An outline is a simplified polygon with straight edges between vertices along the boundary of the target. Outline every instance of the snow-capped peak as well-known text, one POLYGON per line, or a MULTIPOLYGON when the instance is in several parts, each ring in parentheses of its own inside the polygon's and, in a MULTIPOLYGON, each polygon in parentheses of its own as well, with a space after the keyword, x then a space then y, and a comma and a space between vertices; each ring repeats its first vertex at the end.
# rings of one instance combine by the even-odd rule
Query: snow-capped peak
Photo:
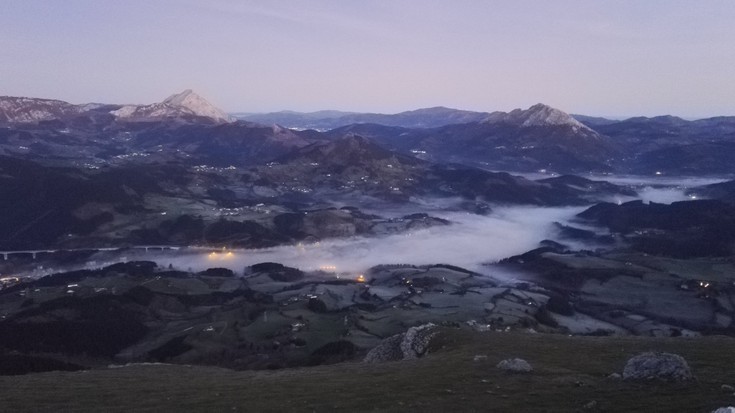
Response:
POLYGON ((186 108, 194 114, 200 116, 212 118, 219 121, 229 121, 230 117, 223 111, 213 105, 190 89, 187 89, 180 93, 172 95, 165 99, 162 103, 169 106, 186 108))

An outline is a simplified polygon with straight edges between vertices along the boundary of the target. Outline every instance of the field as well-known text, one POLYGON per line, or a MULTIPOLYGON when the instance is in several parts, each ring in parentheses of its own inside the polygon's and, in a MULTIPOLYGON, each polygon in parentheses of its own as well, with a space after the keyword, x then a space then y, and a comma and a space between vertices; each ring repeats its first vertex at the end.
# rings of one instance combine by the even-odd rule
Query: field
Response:
POLYGON ((418 360, 378 364, 346 363, 327 366, 271 371, 234 371, 211 367, 171 365, 140 365, 80 372, 54 372, 0 378, 0 411, 47 411, 51 412, 116 411, 152 412, 157 411, 316 411, 419 411, 566 412, 581 411, 606 412, 709 412, 717 407, 735 405, 733 390, 722 391, 722 384, 735 385, 735 339, 715 336, 695 338, 586 337, 516 332, 506 333, 497 332, 481 333, 456 329, 442 329, 429 356, 418 360), (642 351, 665 351, 681 354, 689 363, 698 381, 688 384, 651 382, 637 383, 608 378, 612 372, 621 372, 628 357, 642 351), (494 367, 501 359, 520 356, 532 364, 534 372, 524 375, 507 374, 494 367), (474 361, 475 355, 486 355, 486 359, 474 361))

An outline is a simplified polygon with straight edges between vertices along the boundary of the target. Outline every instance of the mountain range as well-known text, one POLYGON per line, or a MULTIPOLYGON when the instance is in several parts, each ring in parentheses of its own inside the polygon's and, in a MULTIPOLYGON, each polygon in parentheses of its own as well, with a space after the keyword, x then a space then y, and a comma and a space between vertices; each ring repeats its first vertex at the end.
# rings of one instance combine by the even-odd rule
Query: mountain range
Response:
MULTIPOLYGON (((370 349, 397 342, 403 359, 404 339, 430 323, 443 326, 440 331, 474 330, 511 337, 513 329, 539 334, 519 334, 518 344, 547 332, 553 336, 630 334, 664 336, 735 335, 735 202, 735 182, 702 175, 735 173, 735 118, 714 118, 695 121, 664 117, 617 120, 576 116, 540 103, 525 109, 488 113, 432 108, 391 115, 321 112, 303 115, 301 126, 264 118, 236 119, 188 89, 151 105, 76 104, 46 99, 0 97, 0 345, 0 375, 59 369, 104 369, 112 363, 168 363, 244 369, 272 369, 358 360, 370 349), (667 204, 641 201, 649 190, 689 200, 667 204), (587 179, 590 173, 650 175, 607 181, 587 179), (689 173, 712 185, 696 187, 688 179, 657 179, 689 173), (315 131, 323 118, 335 126, 315 131)), ((564 378, 570 389, 617 386, 607 371, 596 366, 594 374, 564 378), (594 386, 579 382, 600 378, 594 386)), ((489 372, 497 364, 479 348, 462 351, 462 359, 489 372)), ((620 354, 618 345, 594 338, 595 354, 620 354)), ((725 396, 720 378, 692 389, 725 396)), ((542 357, 530 360, 544 376, 549 369, 568 371, 542 357)), ((435 348, 457 353, 452 340, 439 337, 435 348)), ((457 400, 442 378, 441 394, 457 400)), ((299 121, 299 114, 281 112, 282 120, 299 121)), ((507 357, 529 356, 508 351, 507 357)), ((690 349, 701 344, 687 339, 690 349)))
POLYGON ((430 128, 453 124, 481 121, 488 117, 489 113, 469 111, 440 107, 425 108, 393 114, 363 113, 332 111, 322 111, 307 113, 288 111, 269 113, 233 113, 234 118, 253 122, 269 124, 278 124, 288 128, 303 129, 328 130, 351 124, 368 123, 411 128, 430 128))
POLYGON ((146 121, 177 118, 204 118, 216 122, 229 122, 231 117, 188 88, 180 93, 172 95, 161 102, 143 105, 120 105, 98 104, 93 103, 77 105, 58 100, 43 99, 20 97, 0 97, 0 123, 16 124, 33 123, 56 120, 69 120, 79 117, 107 114, 120 121, 146 121))
POLYGON ((144 153, 150 156, 183 158, 215 165, 269 161, 310 144, 334 140, 348 134, 366 136, 387 149, 434 162, 453 162, 494 170, 529 172, 584 173, 590 172, 679 175, 735 174, 735 167, 730 161, 735 155, 735 117, 718 117, 689 121, 671 116, 617 120, 568 114, 561 110, 542 104, 506 112, 474 112, 440 107, 421 109, 391 115, 329 111, 307 113, 281 112, 266 114, 227 114, 190 89, 156 103, 140 105, 101 104, 97 103, 76 105, 56 100, 0 96, 0 154, 31 159, 70 158, 108 161, 110 157, 144 153))

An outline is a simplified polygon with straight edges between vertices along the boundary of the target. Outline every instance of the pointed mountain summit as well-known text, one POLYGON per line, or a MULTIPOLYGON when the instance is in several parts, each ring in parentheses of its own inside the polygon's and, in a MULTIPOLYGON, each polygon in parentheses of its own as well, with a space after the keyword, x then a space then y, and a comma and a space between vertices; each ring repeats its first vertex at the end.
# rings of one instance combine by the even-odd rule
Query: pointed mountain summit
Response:
POLYGON ((73 118, 85 117, 90 118, 113 115, 116 120, 137 122, 142 121, 156 121, 164 119, 203 120, 210 122, 224 123, 232 121, 231 117, 226 113, 213 105, 190 89, 180 93, 172 95, 162 102, 145 105, 89 104, 73 104, 58 100, 21 97, 0 96, 0 123, 34 123, 43 121, 58 120, 67 121, 73 118))
POLYGON ((503 112, 493 112, 487 117, 486 122, 491 123, 507 123, 523 127, 546 126, 569 126, 576 130, 592 130, 575 119, 570 115, 565 112, 541 103, 538 103, 525 110, 517 109, 507 113, 503 112))
POLYGON ((162 102, 148 105, 126 105, 117 110, 110 112, 118 119, 134 121, 139 121, 158 120, 164 118, 199 117, 204 118, 208 118, 217 122, 229 122, 231 119, 225 112, 213 105, 190 89, 188 89, 180 93, 172 95, 167 98, 162 102))
POLYGON ((191 90, 192 89, 186 89, 185 91, 170 96, 162 102, 163 104, 175 107, 181 107, 189 110, 193 113, 199 116, 208 117, 220 121, 229 121, 230 117, 223 111, 213 105, 205 99, 191 90))

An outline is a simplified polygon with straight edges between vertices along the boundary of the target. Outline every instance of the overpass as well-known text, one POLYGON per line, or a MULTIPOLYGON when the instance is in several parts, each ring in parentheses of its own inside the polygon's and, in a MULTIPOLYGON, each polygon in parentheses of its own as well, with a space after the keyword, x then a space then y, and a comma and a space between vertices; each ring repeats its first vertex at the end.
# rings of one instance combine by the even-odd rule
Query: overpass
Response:
POLYGON ((3 260, 7 260, 10 256, 17 255, 31 255, 34 260, 36 259, 38 254, 50 254, 62 252, 80 252, 82 251, 91 252, 114 251, 127 250, 131 249, 136 250, 144 250, 147 252, 151 250, 159 251, 170 250, 177 250, 187 247, 166 245, 138 245, 140 246, 118 247, 101 247, 97 248, 93 247, 88 248, 66 249, 46 249, 24 250, 16 250, 0 251, 0 255, 3 255, 3 260))

